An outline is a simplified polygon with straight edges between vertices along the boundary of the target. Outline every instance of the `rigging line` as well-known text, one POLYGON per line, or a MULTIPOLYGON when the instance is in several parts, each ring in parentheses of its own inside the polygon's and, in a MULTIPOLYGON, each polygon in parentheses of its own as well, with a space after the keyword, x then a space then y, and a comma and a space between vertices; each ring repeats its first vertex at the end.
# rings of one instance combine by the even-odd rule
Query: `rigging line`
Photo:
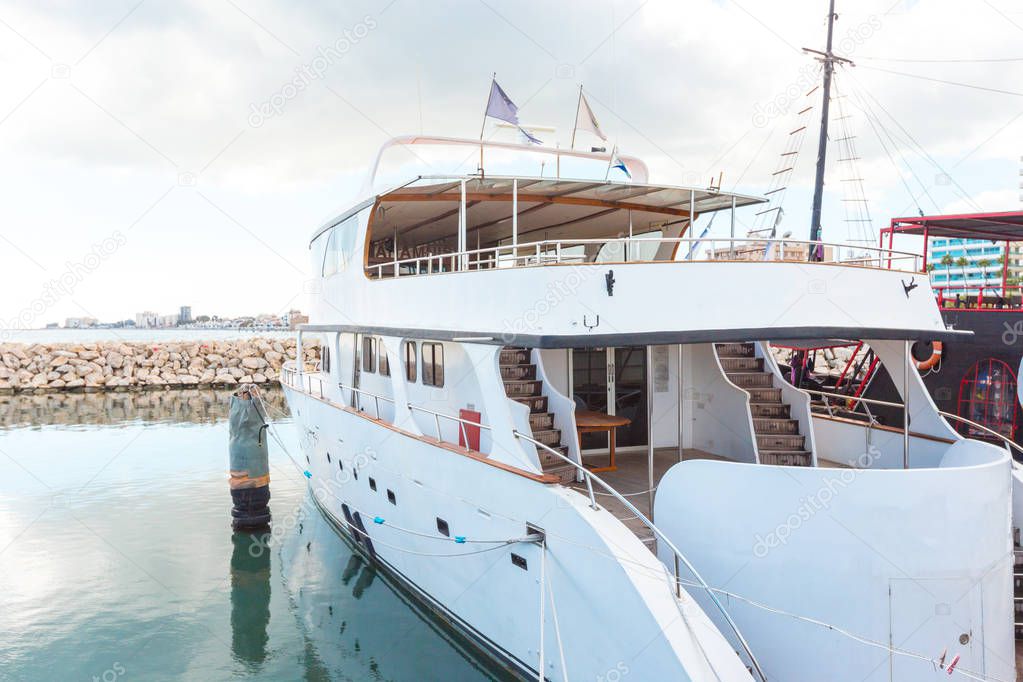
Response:
POLYGON ((1023 62, 1023 57, 997 58, 961 58, 939 59, 916 59, 898 58, 870 57, 858 55, 856 57, 857 61, 862 60, 910 63, 991 63, 1014 62, 1023 62))
POLYGON ((868 97, 883 111, 920 151, 923 157, 927 159, 931 164, 949 178, 949 179, 960 191, 964 199, 970 203, 979 211, 981 208, 951 174, 946 171, 923 147, 912 135, 878 99, 854 77, 850 76, 868 97))
POLYGON ((869 104, 863 100, 857 89, 853 88, 855 98, 854 105, 861 109, 866 119, 909 196, 920 214, 924 213, 915 194, 903 174, 881 134, 882 129, 892 143, 892 147, 898 152, 909 172, 918 183, 932 203, 938 208, 936 203, 926 187, 915 172, 902 155, 890 132, 885 129, 883 123, 878 119, 875 123, 876 116, 870 109, 869 104))
MULTIPOLYGON (((941 664, 939 660, 914 652, 889 645, 857 634, 835 625, 820 620, 786 611, 719 588, 709 588, 714 592, 738 600, 765 611, 822 627, 866 645, 881 649, 889 653, 913 658, 930 663, 936 667, 941 664)), ((984 676, 964 668, 957 667, 948 674, 958 673, 970 679, 994 682, 1009 682, 1000 678, 984 676)), ((680 583, 696 587, 701 587, 698 583, 680 579, 680 583)))
POLYGON ((915 74, 877 67, 861 65, 862 69, 877 71, 901 76, 955 86, 1007 95, 1019 97, 1023 97, 1023 92, 1012 91, 966 83, 944 80, 915 74))
MULTIPOLYGON (((567 671, 567 667, 561 635, 559 621, 550 576, 546 576, 546 588, 549 598, 553 622, 563 678, 566 682, 570 679, 567 671)), ((541 549, 546 553, 546 542, 541 549)))

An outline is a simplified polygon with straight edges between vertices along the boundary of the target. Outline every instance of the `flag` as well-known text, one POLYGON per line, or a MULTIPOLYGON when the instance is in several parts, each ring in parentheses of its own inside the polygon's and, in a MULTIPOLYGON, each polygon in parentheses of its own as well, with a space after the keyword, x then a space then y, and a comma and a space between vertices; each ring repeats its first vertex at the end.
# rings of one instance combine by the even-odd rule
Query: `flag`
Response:
POLYGON ((532 144, 541 145, 543 144, 542 141, 530 133, 525 129, 519 125, 518 129, 521 134, 525 137, 526 141, 532 144))
POLYGON ((606 142, 607 138, 600 128, 599 124, 587 101, 580 87, 579 100, 577 110, 577 118, 575 124, 575 130, 586 130, 591 132, 606 142))
POLYGON ((620 169, 627 177, 631 179, 631 174, 623 161, 620 157, 617 151, 617 146, 614 146, 611 154, 610 165, 610 169, 620 169))
POLYGON ((515 125, 519 123, 517 114, 518 108, 510 99, 499 85, 494 78, 492 83, 487 106, 485 116, 499 119, 515 125))

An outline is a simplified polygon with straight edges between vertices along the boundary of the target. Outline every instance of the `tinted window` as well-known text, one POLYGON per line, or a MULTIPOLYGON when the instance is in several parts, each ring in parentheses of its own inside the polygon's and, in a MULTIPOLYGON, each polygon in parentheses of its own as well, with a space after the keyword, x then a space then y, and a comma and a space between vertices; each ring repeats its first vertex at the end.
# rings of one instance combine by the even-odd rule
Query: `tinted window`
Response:
POLYGON ((422 373, 424 385, 439 387, 444 386, 444 366, 443 345, 439 343, 423 343, 422 348, 423 366, 422 373))
POLYGON ((417 379, 416 350, 416 344, 412 341, 405 341, 404 348, 406 378, 409 383, 415 383, 417 379))
POLYGON ((375 372, 376 362, 376 339, 372 337, 363 337, 362 362, 362 367, 364 372, 369 373, 375 372))

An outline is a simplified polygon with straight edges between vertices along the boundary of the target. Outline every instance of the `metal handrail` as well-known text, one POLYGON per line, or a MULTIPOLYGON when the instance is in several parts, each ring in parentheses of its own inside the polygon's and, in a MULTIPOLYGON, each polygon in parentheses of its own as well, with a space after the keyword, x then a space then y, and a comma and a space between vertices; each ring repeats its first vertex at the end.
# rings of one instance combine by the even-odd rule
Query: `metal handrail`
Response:
POLYGON ((673 552, 676 562, 675 581, 677 590, 681 589, 680 577, 678 573, 678 561, 682 562, 692 574, 706 592, 727 622, 743 648, 762 681, 767 682, 767 679, 744 637, 739 630, 737 625, 711 588, 692 564, 660 529, 614 488, 589 470, 556 450, 518 431, 513 429, 513 435, 543 449, 570 464, 586 478, 592 508, 597 509, 591 481, 595 481, 630 511, 656 535, 673 552))
MULTIPOLYGON (((966 418, 940 410, 936 410, 938 414, 947 419, 952 419, 986 432, 1003 442, 1005 446, 1014 449, 1023 454, 1023 448, 1010 439, 994 430, 966 418)), ((901 409, 904 409, 904 404, 859 397, 855 398, 838 394, 808 389, 799 388, 799 390, 811 394, 816 394, 824 396, 837 398, 849 401, 856 401, 901 409)))
POLYGON ((848 259, 834 258, 822 263, 864 265, 876 263, 878 269, 891 269, 893 261, 911 259, 914 263, 923 256, 915 253, 870 246, 852 246, 845 244, 786 239, 754 238, 624 237, 601 239, 563 239, 526 242, 397 259, 366 266, 366 270, 376 273, 377 278, 384 278, 384 270, 390 270, 392 278, 400 278, 400 266, 414 266, 414 273, 407 276, 434 274, 434 263, 438 264, 436 272, 443 272, 443 264, 447 261, 451 271, 467 270, 485 264, 497 266, 503 264, 514 267, 530 265, 574 263, 599 264, 585 259, 584 255, 563 254, 565 247, 577 246, 618 244, 624 247, 639 244, 690 244, 690 256, 684 261, 633 260, 629 262, 713 262, 722 260, 728 256, 705 256, 697 260, 691 256, 698 246, 710 244, 710 254, 718 242, 727 242, 729 255, 736 251, 736 244, 752 244, 766 252, 770 246, 781 245, 781 249, 770 249, 772 258, 752 260, 747 262, 795 262, 784 258, 784 246, 831 247, 840 255, 842 248, 870 252, 871 256, 855 256, 848 259), (887 268, 881 266, 887 262, 887 268))

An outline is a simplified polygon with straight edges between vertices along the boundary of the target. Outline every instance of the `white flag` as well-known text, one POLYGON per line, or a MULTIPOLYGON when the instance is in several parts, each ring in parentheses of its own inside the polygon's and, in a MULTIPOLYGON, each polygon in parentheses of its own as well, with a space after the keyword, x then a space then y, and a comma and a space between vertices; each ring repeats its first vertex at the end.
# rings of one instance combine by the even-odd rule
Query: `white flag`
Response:
POLYGON ((604 141, 608 139, 601 130, 598 122, 580 88, 577 118, 575 125, 576 130, 587 130, 596 135, 604 141))

